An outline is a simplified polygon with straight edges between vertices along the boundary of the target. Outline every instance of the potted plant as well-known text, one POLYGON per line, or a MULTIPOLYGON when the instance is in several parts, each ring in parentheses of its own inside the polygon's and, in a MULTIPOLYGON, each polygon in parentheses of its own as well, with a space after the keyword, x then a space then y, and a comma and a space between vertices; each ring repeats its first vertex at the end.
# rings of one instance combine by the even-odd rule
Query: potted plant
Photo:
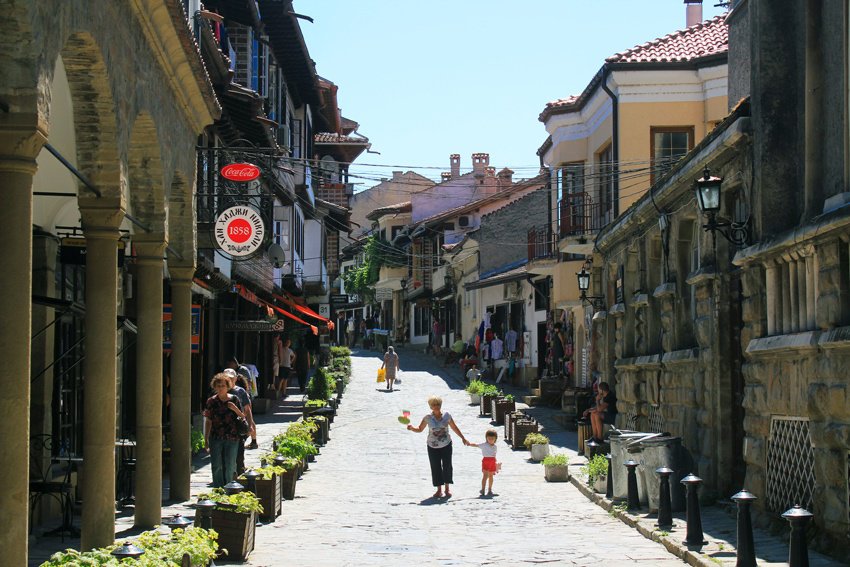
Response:
POLYGON ((543 460, 549 453, 549 438, 543 434, 537 433, 530 433, 525 437, 524 444, 531 452, 531 459, 538 462, 543 460))
POLYGON ((486 385, 482 380, 472 379, 466 387, 465 390, 470 396, 470 405, 479 405, 481 395, 486 385))
POLYGON ((495 385, 489 384, 485 384, 484 388, 481 393, 480 402, 480 415, 485 416, 491 416, 491 400, 500 395, 500 391, 495 385))
POLYGON ((549 454, 543 459, 544 471, 544 477, 547 482, 564 482, 568 481, 570 477, 569 472, 569 460, 566 454, 549 454))
POLYGON ((492 407, 493 421, 498 425, 503 425, 505 421, 505 417, 508 412, 515 410, 515 403, 513 395, 508 394, 502 397, 495 398, 492 403, 492 407))
POLYGON ((192 454, 195 455, 201 452, 205 447, 205 438, 203 433, 200 429, 192 428, 191 433, 191 438, 192 454))
POLYGON ((268 465, 253 470, 262 476, 254 479, 255 487, 255 494, 259 499, 263 512, 259 515, 263 521, 270 522, 274 522, 277 516, 281 515, 281 483, 279 477, 285 473, 285 468, 281 466, 268 465))
POLYGON ((582 471, 587 477, 589 486, 592 486, 597 493, 606 493, 607 483, 608 462, 605 456, 597 454, 582 467, 582 471))
POLYGON ((226 553, 227 560, 245 561, 254 547, 255 529, 258 514, 262 513, 263 509, 257 496, 250 492, 244 491, 231 495, 226 494, 223 489, 217 488, 210 493, 199 495, 199 499, 209 499, 219 503, 212 511, 212 526, 219 536, 219 544, 221 552, 226 553))
MULTIPOLYGON (((188 556, 190 563, 193 567, 203 567, 209 565, 217 556, 219 546, 217 542, 218 535, 215 531, 194 527, 184 529, 173 529, 170 534, 164 535, 157 530, 146 531, 139 535, 134 544, 144 549, 148 558, 155 558, 156 564, 169 565, 181 565, 184 557, 188 556)), ((109 553, 123 544, 123 540, 106 547, 84 552, 69 549, 53 554, 48 561, 41 563, 42 567, 57 567, 63 565, 78 565, 97 566, 116 565, 116 558, 109 553)), ((150 565, 154 563, 139 563, 150 565)))

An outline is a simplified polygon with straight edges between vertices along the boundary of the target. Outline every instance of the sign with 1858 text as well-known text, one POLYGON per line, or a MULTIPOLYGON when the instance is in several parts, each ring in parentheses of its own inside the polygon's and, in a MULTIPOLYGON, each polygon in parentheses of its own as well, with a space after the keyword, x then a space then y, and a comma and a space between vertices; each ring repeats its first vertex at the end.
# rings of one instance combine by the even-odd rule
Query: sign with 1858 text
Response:
POLYGON ((215 241, 221 250, 235 257, 242 257, 249 256, 258 251, 264 240, 265 232, 265 224, 259 212, 252 207, 245 205, 238 205, 229 208, 220 213, 216 220, 214 230, 215 241))

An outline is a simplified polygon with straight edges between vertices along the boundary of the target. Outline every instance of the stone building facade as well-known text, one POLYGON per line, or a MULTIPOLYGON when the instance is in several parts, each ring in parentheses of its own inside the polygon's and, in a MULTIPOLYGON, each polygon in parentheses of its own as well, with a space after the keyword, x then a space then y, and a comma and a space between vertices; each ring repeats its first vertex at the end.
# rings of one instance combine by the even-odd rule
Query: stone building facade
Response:
MULTIPOLYGON (((85 455, 85 473, 82 477, 82 547, 89 548, 111 544, 114 538, 116 446, 116 406, 120 369, 118 325, 126 281, 118 267, 118 246, 123 236, 133 255, 138 362, 134 371, 143 376, 162 376, 163 276, 166 258, 173 302, 187 308, 174 311, 172 369, 181 389, 187 385, 191 353, 190 292, 195 265, 196 235, 193 196, 196 167, 195 146, 198 136, 221 112, 204 69, 181 1, 145 0, 138 2, 13 0, 4 4, 4 17, 0 25, 0 185, 4 199, 0 220, 14 237, 5 251, 9 268, 0 272, 0 356, 4 361, 3 388, 17 394, 0 401, 0 412, 25 429, 0 440, 0 468, 8 483, 0 499, 0 547, 8 564, 27 564, 30 435, 50 433, 54 425, 45 406, 53 390, 52 373, 44 373, 54 351, 52 319, 68 309, 57 289, 57 229, 63 225, 85 239, 85 311, 84 358, 85 388, 82 451, 85 455), (56 163, 57 153, 81 174, 78 179, 56 163)), ((161 383, 156 379, 145 386, 146 397, 139 396, 136 412, 140 433, 137 439, 136 520, 140 526, 159 523, 161 516, 161 383)), ((188 484, 190 439, 187 427, 185 439, 176 440, 186 455, 184 473, 188 484)))
POLYGON ((736 2, 729 18, 730 36, 741 38, 740 52, 751 62, 748 75, 730 85, 730 91, 751 96, 753 123, 753 244, 737 253, 733 261, 741 270, 743 319, 745 435, 746 487, 761 498, 756 504, 766 517, 774 518, 795 503, 812 511, 820 541, 850 560, 850 402, 850 248, 850 191, 848 185, 847 59, 848 19, 844 3, 749 0, 736 2))

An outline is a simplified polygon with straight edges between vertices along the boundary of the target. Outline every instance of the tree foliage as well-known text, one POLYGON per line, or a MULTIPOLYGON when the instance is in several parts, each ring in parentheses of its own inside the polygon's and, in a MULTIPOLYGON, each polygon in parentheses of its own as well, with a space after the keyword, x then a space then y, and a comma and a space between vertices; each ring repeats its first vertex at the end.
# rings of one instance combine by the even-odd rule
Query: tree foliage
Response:
POLYGON ((381 267, 386 266, 391 268, 407 266, 407 253, 404 249, 394 246, 386 240, 371 234, 364 247, 364 261, 360 266, 350 269, 343 275, 343 279, 346 291, 358 294, 363 298, 368 298, 374 295, 374 284, 378 281, 381 267))

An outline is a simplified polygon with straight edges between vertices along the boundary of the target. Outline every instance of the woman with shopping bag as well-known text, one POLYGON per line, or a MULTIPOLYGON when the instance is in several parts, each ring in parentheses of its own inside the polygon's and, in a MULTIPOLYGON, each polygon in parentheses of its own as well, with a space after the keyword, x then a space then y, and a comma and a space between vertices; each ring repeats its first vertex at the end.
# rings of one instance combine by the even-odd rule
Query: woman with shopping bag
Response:
MULTIPOLYGON (((385 353, 383 363, 380 370, 385 370, 385 376, 387 384, 387 391, 392 392, 393 390, 393 383, 396 379, 396 375, 399 370, 399 356, 395 352, 393 346, 389 346, 387 352, 385 353)), ((379 382, 380 380, 380 373, 379 375, 379 382)))

